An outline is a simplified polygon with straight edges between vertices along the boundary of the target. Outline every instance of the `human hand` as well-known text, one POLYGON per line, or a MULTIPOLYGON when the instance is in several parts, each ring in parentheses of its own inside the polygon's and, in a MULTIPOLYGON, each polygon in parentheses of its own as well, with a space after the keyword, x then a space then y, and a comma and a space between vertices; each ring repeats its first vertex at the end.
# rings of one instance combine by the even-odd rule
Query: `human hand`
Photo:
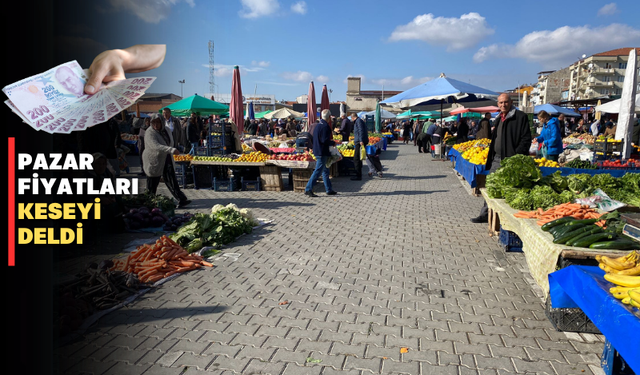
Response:
POLYGON ((177 149, 174 149, 173 154, 174 155, 179 155, 180 153, 181 152, 177 149))
POLYGON ((125 73, 133 73, 142 72, 159 67, 163 62, 166 52, 166 45, 137 45, 124 49, 118 49, 108 50, 101 53, 95 58, 89 68, 90 76, 85 86, 84 92, 90 95, 94 94, 98 91, 102 84, 114 81, 126 79, 125 73))

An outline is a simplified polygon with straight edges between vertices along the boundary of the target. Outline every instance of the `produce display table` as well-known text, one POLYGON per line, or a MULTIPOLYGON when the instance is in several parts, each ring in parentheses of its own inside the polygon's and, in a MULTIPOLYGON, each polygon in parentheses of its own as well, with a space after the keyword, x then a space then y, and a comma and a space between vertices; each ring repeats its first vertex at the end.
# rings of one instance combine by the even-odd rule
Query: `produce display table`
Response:
POLYGON ((454 169, 469 183, 470 187, 475 188, 479 186, 479 181, 484 179, 478 177, 481 176, 488 175, 490 171, 486 171, 484 165, 480 165, 474 164, 463 158, 461 153, 455 149, 451 148, 447 155, 451 158, 455 165, 454 169))
MULTIPOLYGON (((622 357, 627 364, 636 374, 640 373, 640 314, 638 310, 629 305, 625 305, 611 295, 608 290, 614 285, 604 279, 604 271, 597 267, 579 266, 570 266, 549 274, 548 278, 550 287, 550 296, 552 308, 580 308, 595 325, 622 357)), ((608 364, 603 361, 603 367, 608 364)))
POLYGON ((372 145, 367 145, 366 147, 365 145, 367 154, 371 155, 375 155, 378 149, 384 152, 387 148, 387 141, 386 137, 382 137, 382 139, 378 142, 372 145))
POLYGON ((640 173, 640 170, 636 169, 582 169, 559 167, 561 168, 543 167, 539 167, 543 177, 554 173, 557 171, 561 171, 561 176, 568 176, 574 174, 586 174, 593 175, 606 173, 614 177, 618 178, 623 176, 627 173, 640 173))
POLYGON ((559 258, 563 256, 570 257, 574 254, 578 254, 586 258, 593 258, 597 255, 604 254, 615 257, 625 255, 629 251, 609 250, 600 250, 596 251, 588 249, 568 246, 561 244, 554 244, 552 235, 543 231, 534 219, 520 219, 513 215, 519 211, 510 207, 504 199, 492 199, 487 196, 486 189, 481 189, 481 193, 486 202, 489 209, 499 216, 499 221, 502 229, 514 232, 521 240, 523 245, 522 249, 531 275, 547 296, 549 290, 548 275, 555 271, 559 258))
POLYGON ((266 166, 265 162, 232 162, 210 161, 201 161, 191 160, 191 165, 216 165, 220 166, 243 167, 255 167, 266 166))

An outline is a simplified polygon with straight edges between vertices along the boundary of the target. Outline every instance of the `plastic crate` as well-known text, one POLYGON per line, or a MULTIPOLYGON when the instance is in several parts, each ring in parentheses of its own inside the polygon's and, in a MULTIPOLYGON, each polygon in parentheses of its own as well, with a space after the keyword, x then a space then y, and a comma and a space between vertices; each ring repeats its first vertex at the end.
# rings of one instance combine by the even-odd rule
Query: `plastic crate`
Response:
POLYGON ((191 167, 193 176, 194 185, 194 189, 211 189, 213 186, 213 181, 212 170, 211 166, 197 166, 195 165, 191 167))
POLYGON ((580 308, 552 308, 550 298, 548 295, 547 297, 545 309, 545 314, 554 327, 557 331, 568 332, 586 333, 601 334, 600 330, 595 325, 580 308))
POLYGON ((208 149, 207 147, 199 146, 194 148, 194 155, 197 156, 208 156, 208 149))
POLYGON ((214 178, 213 181, 213 189, 216 191, 232 191, 236 190, 235 182, 233 178, 228 179, 224 179, 214 178))
POLYGON ((246 180, 241 180, 241 190, 244 191, 260 191, 260 180, 250 180, 244 181, 246 180))
POLYGON ((636 374, 628 365, 625 360, 621 357, 617 351, 611 344, 609 340, 605 340, 603 352, 601 358, 601 366, 604 371, 605 375, 634 375, 636 374))
POLYGON ((522 247, 523 249, 523 244, 519 237, 513 232, 505 230, 500 226, 499 239, 500 243, 506 252, 523 252, 522 247))

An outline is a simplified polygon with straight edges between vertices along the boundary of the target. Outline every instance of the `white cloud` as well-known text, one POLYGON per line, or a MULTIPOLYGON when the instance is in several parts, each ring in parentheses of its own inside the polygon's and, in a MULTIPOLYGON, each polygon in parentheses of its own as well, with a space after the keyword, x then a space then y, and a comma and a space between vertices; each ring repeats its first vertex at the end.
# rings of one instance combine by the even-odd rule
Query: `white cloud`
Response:
POLYGON ((599 9, 597 15, 599 16, 612 15, 617 13, 618 11, 616 3, 610 3, 605 5, 599 9))
MULTIPOLYGON (((214 76, 219 77, 231 76, 236 65, 218 64, 214 64, 214 76)), ((264 70, 264 68, 258 66, 252 67, 247 67, 242 65, 238 65, 240 72, 241 76, 248 73, 258 72, 264 70)), ((202 66, 209 69, 209 64, 203 64, 202 66)))
POLYGON ((279 10, 280 6, 279 2, 276 0, 241 0, 243 8, 238 14, 243 18, 247 18, 252 19, 270 15, 274 13, 279 10))
POLYGON ((254 61, 256 60, 252 61, 252 65, 255 66, 262 68, 265 68, 269 66, 270 64, 270 62, 266 61, 254 61))
POLYGON ((281 75, 284 79, 299 82, 308 82, 312 80, 313 80, 313 76, 311 73, 304 71, 298 71, 296 72, 285 72, 281 75))
POLYGON ((415 78, 412 76, 408 76, 400 79, 394 78, 371 79, 369 82, 374 85, 379 86, 383 86, 389 89, 408 89, 433 79, 433 77, 427 77, 415 78))
POLYGON ((521 58, 532 62, 536 62, 546 67, 555 68, 571 64, 584 54, 589 55, 617 48, 636 45, 640 44, 640 30, 621 24, 612 24, 605 27, 592 28, 588 26, 571 27, 564 26, 552 31, 547 30, 531 32, 518 41, 515 45, 501 44, 495 44, 482 48, 476 52, 473 58, 475 62, 482 62, 490 59, 503 58, 521 58))
POLYGON ((320 75, 316 77, 315 81, 316 81, 323 84, 330 81, 328 80, 330 80, 328 76, 322 75, 320 75))
POLYGON ((192 7, 196 6, 194 0, 109 0, 112 6, 117 9, 123 9, 133 13, 145 22, 156 24, 165 19, 170 15, 171 7, 183 1, 192 7))
POLYGON ((462 15, 460 18, 435 17, 430 13, 417 16, 412 21, 405 25, 397 26, 389 38, 390 41, 413 40, 420 40, 433 45, 442 45, 447 46, 447 51, 454 51, 472 47, 494 32, 488 25, 484 17, 477 13, 473 12, 462 15))
POLYGON ((293 4, 292 3, 291 10, 295 13, 302 14, 302 15, 306 14, 307 10, 307 5, 305 1, 300 1, 293 4))

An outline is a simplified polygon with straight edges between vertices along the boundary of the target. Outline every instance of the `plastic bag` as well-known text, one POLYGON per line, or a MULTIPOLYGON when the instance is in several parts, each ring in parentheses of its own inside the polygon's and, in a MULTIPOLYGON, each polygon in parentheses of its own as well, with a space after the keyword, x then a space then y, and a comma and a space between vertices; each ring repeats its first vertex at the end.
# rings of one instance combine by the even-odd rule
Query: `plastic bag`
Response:
POLYGON ((367 156, 366 155, 366 147, 363 145, 361 145, 360 148, 360 160, 365 160, 367 156))
POLYGON ((610 212, 622 207, 626 206, 626 204, 612 199, 605 193, 599 188, 594 191, 592 196, 589 197, 576 199, 576 203, 587 205, 593 208, 596 207, 603 211, 610 212))
POLYGON ((325 165, 328 169, 334 163, 339 161, 342 159, 342 155, 339 151, 335 146, 329 146, 330 156, 327 161, 325 165))

